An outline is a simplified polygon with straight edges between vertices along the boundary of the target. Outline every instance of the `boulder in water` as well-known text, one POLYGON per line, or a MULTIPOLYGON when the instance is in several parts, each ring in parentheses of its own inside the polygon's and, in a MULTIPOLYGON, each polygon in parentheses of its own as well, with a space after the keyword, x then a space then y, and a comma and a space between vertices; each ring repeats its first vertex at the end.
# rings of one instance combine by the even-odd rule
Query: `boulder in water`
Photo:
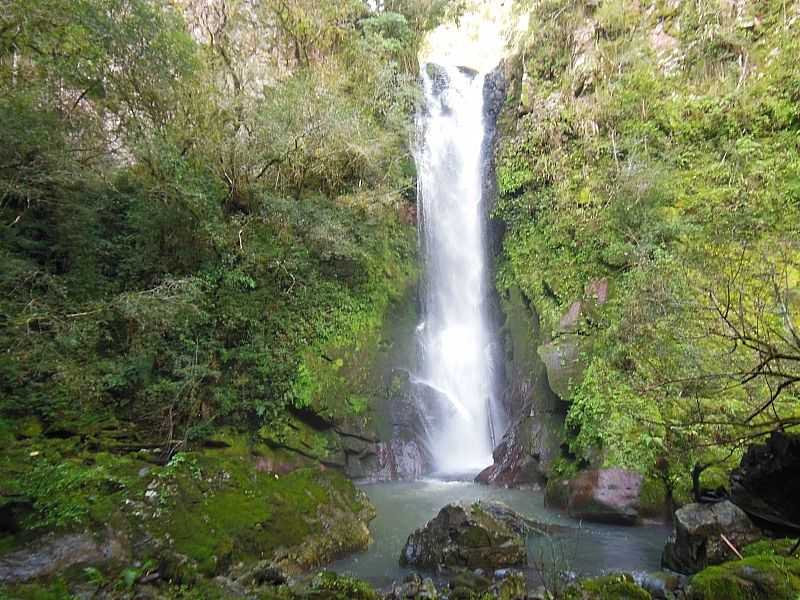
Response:
POLYGON ((436 517, 410 535, 402 551, 400 559, 400 564, 432 569, 459 567, 491 569, 526 564, 527 558, 525 535, 530 532, 546 533, 541 527, 502 504, 493 502, 477 502, 470 505, 450 504, 441 509, 436 517))
POLYGON ((723 534, 735 547, 740 548, 759 539, 762 534, 753 524, 745 512, 728 500, 712 504, 689 504, 675 511, 673 534, 666 543, 662 558, 663 566, 677 572, 691 574, 699 571, 710 565, 716 565, 735 558, 735 554, 723 540, 723 534))
POLYGON ((622 469, 597 469, 580 472, 568 485, 568 499, 567 510, 572 517, 586 520, 627 525, 636 523, 639 518, 639 504, 640 492, 643 479, 639 473, 622 469))
POLYGON ((551 447, 558 444, 547 443, 551 437, 543 424, 530 417, 524 417, 516 422, 506 433, 493 453, 493 464, 480 472, 476 478, 476 482, 485 484, 509 487, 532 486, 543 486, 546 482, 546 478, 542 471, 542 456, 551 454, 551 447))

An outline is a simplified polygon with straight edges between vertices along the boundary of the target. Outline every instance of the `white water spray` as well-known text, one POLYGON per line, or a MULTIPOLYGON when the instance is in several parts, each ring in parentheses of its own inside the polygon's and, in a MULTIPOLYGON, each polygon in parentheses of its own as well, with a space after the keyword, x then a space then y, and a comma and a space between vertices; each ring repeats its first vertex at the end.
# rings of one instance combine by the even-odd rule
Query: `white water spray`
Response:
POLYGON ((456 66, 430 65, 423 69, 425 107, 418 119, 419 145, 417 155, 420 222, 426 272, 423 300, 424 325, 418 328, 422 353, 421 374, 415 380, 427 388, 429 404, 433 404, 428 443, 437 471, 441 473, 464 473, 476 471, 492 463, 492 405, 494 401, 490 344, 491 338, 486 311, 487 287, 486 248, 486 208, 483 201, 483 148, 486 135, 483 105, 484 75, 456 66))

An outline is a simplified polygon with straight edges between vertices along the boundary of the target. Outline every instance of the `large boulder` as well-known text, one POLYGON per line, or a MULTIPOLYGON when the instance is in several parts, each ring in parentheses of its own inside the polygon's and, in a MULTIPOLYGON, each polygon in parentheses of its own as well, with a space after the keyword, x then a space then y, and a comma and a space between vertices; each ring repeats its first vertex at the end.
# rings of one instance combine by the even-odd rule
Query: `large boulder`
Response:
POLYGON ((123 562, 128 556, 127 542, 110 530, 101 538, 88 533, 79 533, 60 535, 50 535, 31 544, 3 556, 0 560, 0 582, 7 583, 25 582, 35 579, 53 576, 73 567, 103 566, 115 562, 123 562))
POLYGON ((545 423, 532 417, 524 416, 511 426, 493 452, 493 463, 476 476, 476 482, 492 485, 508 487, 520 487, 524 486, 539 487, 546 483, 546 476, 544 470, 552 461, 557 454, 560 440, 545 423))
POLYGON ((711 566, 692 577, 686 596, 690 600, 796 600, 800 595, 800 560, 790 557, 773 555, 771 556, 747 556, 742 560, 735 560, 716 566, 711 566))
POLYGON ((675 511, 673 534, 666 543, 662 558, 663 566, 677 572, 690 574, 697 572, 710 565, 716 565, 735 558, 735 554, 722 538, 723 534, 735 547, 740 548, 759 539, 761 534, 744 511, 728 500, 712 504, 689 504, 675 511))
POLYGON ((582 381, 586 365, 581 355, 580 336, 576 334, 564 334, 546 344, 539 346, 538 351, 540 357, 546 368, 547 378, 550 388, 564 401, 571 401, 571 389, 582 381))
POLYGON ((800 436, 775 432, 764 445, 751 446, 743 456, 739 467, 731 473, 731 500, 758 523, 780 531, 789 532, 800 530, 800 445, 800 436))
POLYGON ((400 559, 401 565, 433 569, 458 567, 491 569, 525 564, 527 560, 525 535, 532 532, 546 533, 531 521, 502 504, 491 502, 477 502, 470 505, 450 504, 441 509, 436 517, 410 535, 402 551, 400 559))
POLYGON ((595 469, 581 472, 568 483, 567 510, 571 517, 587 520, 619 524, 635 524, 639 518, 640 491, 643 479, 639 473, 622 469, 595 469))

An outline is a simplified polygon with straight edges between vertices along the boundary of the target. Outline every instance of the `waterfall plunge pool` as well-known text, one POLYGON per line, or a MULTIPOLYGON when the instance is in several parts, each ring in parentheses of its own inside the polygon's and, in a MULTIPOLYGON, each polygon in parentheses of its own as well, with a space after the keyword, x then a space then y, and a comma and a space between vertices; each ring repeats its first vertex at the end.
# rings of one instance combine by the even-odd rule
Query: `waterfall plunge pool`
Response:
POLYGON ((580 576, 592 576, 614 571, 637 572, 655 571, 659 569, 661 552, 670 529, 665 525, 653 524, 628 527, 575 521, 560 512, 544 507, 542 491, 495 488, 464 481, 447 481, 426 479, 412 482, 393 482, 365 484, 361 486, 377 509, 377 516, 370 525, 373 541, 368 550, 333 563, 329 568, 339 573, 351 575, 383 588, 413 572, 436 578, 434 574, 399 566, 399 556, 408 536, 414 529, 424 526, 445 505, 452 502, 470 503, 479 500, 491 500, 503 502, 522 514, 538 522, 557 524, 568 528, 565 533, 544 537, 529 536, 527 576, 531 583, 539 583, 539 565, 557 562, 559 566, 580 576))

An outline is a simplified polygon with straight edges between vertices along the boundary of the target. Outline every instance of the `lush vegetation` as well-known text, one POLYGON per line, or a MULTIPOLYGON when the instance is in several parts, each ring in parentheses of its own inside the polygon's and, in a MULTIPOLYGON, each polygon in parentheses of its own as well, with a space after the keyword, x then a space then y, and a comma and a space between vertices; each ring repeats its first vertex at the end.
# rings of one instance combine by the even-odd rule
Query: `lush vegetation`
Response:
POLYGON ((338 461, 334 427, 370 434, 377 352, 388 317, 403 314, 416 278, 415 183, 409 141, 417 95, 417 50, 425 32, 456 13, 455 4, 439 0, 403 0, 374 6, 360 0, 278 0, 258 3, 236 0, 11 0, 0 9, 0 348, 0 507, 3 551, 47 530, 80 530, 112 522, 124 533, 173 539, 193 567, 211 574, 226 561, 260 557, 310 538, 310 529, 350 528, 339 542, 317 539, 306 567, 341 551, 348 536, 368 536, 342 513, 333 525, 314 523, 323 504, 348 502, 354 491, 339 472, 283 475, 289 470, 338 461), (178 500, 196 507, 162 525, 142 521, 140 506, 163 486, 158 508, 169 514, 178 500), (263 525, 267 546, 249 539, 263 525))
POLYGON ((797 2, 725 3, 702 0, 676 3, 609 0, 594 3, 547 1, 532 3, 527 45, 511 69, 515 83, 502 122, 504 134, 498 158, 498 181, 501 194, 495 213, 508 227, 497 283, 502 293, 520 288, 538 312, 550 334, 578 343, 585 371, 572 381, 566 427, 571 461, 636 468, 662 480, 670 490, 688 491, 691 471, 731 464, 742 445, 770 431, 798 425, 797 383, 800 379, 800 246, 800 82, 796 62, 800 21, 797 2), (604 278, 610 282, 609 301, 601 306, 586 301, 586 285, 604 278), (558 322, 575 300, 583 300, 578 326, 568 333, 558 322))
POLYGON ((268 3, 256 12, 234 2, 188 3, 182 11, 149 1, 15 2, 3 13, 0 108, 2 216, 2 367, 2 411, 7 416, 38 414, 49 429, 70 422, 129 420, 166 441, 186 439, 221 421, 268 423, 283 416, 287 406, 303 405, 314 375, 303 365, 304 353, 321 353, 326 346, 351 342, 380 323, 390 300, 400 295, 415 270, 413 231, 401 218, 408 209, 413 170, 407 149, 409 118, 416 92, 406 55, 414 55, 419 34, 401 13, 370 13, 362 3, 268 3), (275 40, 255 35, 262 30, 273 31, 275 40))

